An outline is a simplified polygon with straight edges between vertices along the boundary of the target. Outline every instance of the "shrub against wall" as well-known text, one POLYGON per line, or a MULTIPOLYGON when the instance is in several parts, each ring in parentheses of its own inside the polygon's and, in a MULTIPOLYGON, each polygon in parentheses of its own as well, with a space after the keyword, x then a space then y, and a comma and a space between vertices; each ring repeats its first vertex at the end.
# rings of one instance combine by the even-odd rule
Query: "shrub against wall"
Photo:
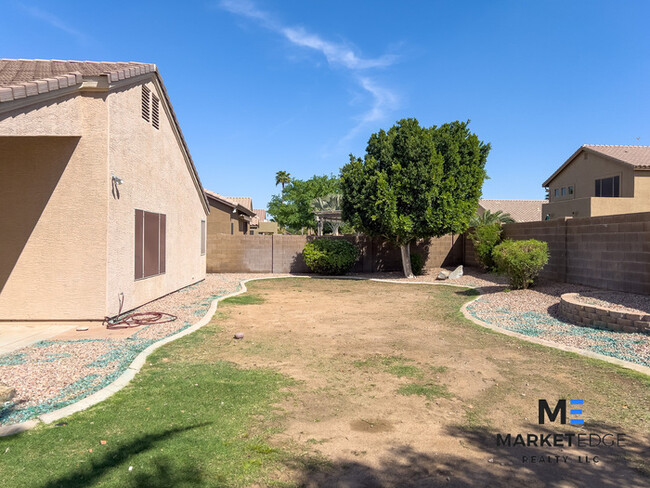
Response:
POLYGON ((532 284, 544 266, 548 263, 549 255, 547 243, 533 239, 520 241, 506 240, 494 248, 493 257, 498 271, 507 275, 510 282, 510 286, 514 289, 526 289, 532 284))
POLYGON ((488 224, 479 224, 468 235, 474 246, 475 252, 480 263, 485 270, 493 270, 495 266, 493 255, 493 250, 501 240, 502 228, 500 223, 492 223, 488 224))
POLYGON ((421 254, 417 253, 411 253, 410 255, 411 267, 413 274, 417 276, 422 274, 424 266, 424 259, 421 254))
POLYGON ((330 275, 339 275, 346 274, 353 266, 359 256, 359 249, 350 242, 340 239, 317 239, 306 244, 303 250, 303 256, 308 267, 315 273, 330 275))

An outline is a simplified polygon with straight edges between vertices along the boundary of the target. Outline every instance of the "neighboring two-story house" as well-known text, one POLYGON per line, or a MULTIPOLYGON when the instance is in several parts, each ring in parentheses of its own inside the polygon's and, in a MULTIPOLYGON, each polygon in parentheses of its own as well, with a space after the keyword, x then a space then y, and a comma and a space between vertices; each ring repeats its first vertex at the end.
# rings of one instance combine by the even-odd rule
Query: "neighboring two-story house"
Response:
POLYGON ((547 189, 549 201, 542 206, 542 219, 553 219, 567 217, 587 217, 644 212, 650 211, 650 146, 583 145, 550 177, 541 185, 547 189))
POLYGON ((0 64, 0 294, 0 320, 99 320, 131 309, 203 279, 206 273, 206 224, 209 206, 158 69, 153 64, 1 59, 0 64))

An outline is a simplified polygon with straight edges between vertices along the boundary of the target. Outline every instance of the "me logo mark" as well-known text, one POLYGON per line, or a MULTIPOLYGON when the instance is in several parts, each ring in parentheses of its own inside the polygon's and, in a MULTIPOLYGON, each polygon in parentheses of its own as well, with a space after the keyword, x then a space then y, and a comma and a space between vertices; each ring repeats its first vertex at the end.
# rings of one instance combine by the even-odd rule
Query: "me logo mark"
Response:
MULTIPOLYGON (((544 424, 546 416, 550 422, 555 422, 558 416, 560 417, 560 424, 567 424, 567 399, 559 399, 552 411, 548 403, 545 399, 539 399, 539 424, 544 424)), ((576 417, 582 416, 583 412, 582 408, 570 408, 570 415, 576 417)), ((575 425, 584 425, 584 419, 580 418, 570 418, 570 424, 575 425)), ((582 406, 584 404, 584 400, 580 399, 569 399, 570 405, 578 405, 582 406)))

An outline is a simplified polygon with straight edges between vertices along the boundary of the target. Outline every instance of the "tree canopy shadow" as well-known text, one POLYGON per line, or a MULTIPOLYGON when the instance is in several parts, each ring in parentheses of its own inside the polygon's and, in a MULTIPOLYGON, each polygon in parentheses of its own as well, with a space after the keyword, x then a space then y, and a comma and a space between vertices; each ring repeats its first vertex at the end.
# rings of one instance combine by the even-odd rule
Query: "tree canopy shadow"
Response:
MULTIPOLYGON (((461 446, 468 450, 468 456, 422 452, 409 445, 396 446, 381 459, 378 466, 360 461, 336 461, 326 465, 316 462, 303 463, 295 480, 299 486, 308 488, 323 487, 368 488, 396 488, 453 487, 457 488, 519 486, 534 487, 557 486, 561 483, 567 486, 587 486, 593 488, 644 487, 650 483, 650 468, 646 471, 639 467, 650 454, 648 437, 629 438, 624 451, 615 452, 609 447, 580 449, 580 454, 599 457, 599 464, 577 462, 577 453, 570 449, 539 447, 505 447, 496 445, 496 432, 484 427, 472 428, 450 426, 447 433, 457 438, 461 446), (556 455, 571 457, 568 463, 522 463, 522 456, 535 457, 552 456, 554 460, 556 455), (469 454, 477 451, 484 454, 478 458, 469 454)), ((611 425, 590 423, 589 432, 620 432, 620 428, 611 425)), ((523 432, 541 433, 539 425, 527 425, 523 432)))
MULTIPOLYGON (((114 447, 97 459, 92 459, 89 464, 58 478, 51 480, 44 484, 41 488, 80 488, 89 486, 97 482, 112 470, 121 467, 128 469, 126 462, 132 457, 152 449, 161 442, 165 441, 178 434, 208 425, 211 423, 201 423, 195 425, 170 429, 158 433, 146 434, 131 441, 114 447)), ((187 485, 199 485, 202 481, 202 474, 199 469, 184 462, 182 467, 178 467, 178 461, 173 464, 171 460, 164 458, 158 458, 153 461, 153 474, 150 469, 146 472, 136 472, 126 486, 154 488, 187 485)))

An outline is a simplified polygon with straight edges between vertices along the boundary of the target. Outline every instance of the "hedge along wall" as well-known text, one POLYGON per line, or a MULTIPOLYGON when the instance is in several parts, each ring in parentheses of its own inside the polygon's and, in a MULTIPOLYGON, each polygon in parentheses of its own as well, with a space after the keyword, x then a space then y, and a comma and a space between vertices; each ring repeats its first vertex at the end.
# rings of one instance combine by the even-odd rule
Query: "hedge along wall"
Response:
MULTIPOLYGON (((287 235, 271 235, 273 236, 214 234, 207 233, 207 272, 213 273, 234 272, 285 273, 305 273, 310 272, 303 259, 302 251, 306 243, 317 238, 316 236, 287 235)), ((353 272, 402 271, 400 249, 380 239, 374 239, 361 235, 355 236, 331 236, 325 238, 349 240, 360 249, 360 256, 353 268, 353 272)), ((423 240, 411 246, 411 252, 421 254, 425 261, 425 269, 436 268, 444 266, 455 266, 463 263, 463 236, 449 236, 423 240)))
MULTIPOLYGON (((548 243, 550 254, 549 263, 541 273, 542 277, 564 282, 588 285, 598 288, 643 294, 650 294, 650 213, 639 213, 610 216, 574 219, 570 218, 547 221, 505 224, 503 236, 515 240, 538 239, 548 243)), ((465 264, 478 266, 470 238, 465 240, 465 264)))

